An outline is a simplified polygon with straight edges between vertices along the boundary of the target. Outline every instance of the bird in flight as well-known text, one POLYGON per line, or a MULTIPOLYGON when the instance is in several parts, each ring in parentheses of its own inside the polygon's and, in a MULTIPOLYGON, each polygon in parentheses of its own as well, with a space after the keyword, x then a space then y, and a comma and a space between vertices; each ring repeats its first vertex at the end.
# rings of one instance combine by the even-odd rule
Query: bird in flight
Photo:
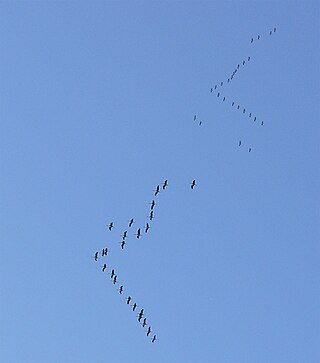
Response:
POLYGON ((219 91, 217 94, 217 97, 221 96, 220 95, 219 91))
POLYGON ((147 319, 145 317, 142 324, 142 327, 145 327, 147 323, 147 319))
POLYGON ((156 335, 154 335, 152 339, 152 343, 154 343, 156 339, 156 335))
POLYGON ((254 117, 254 123, 256 121, 256 117, 254 117))
POLYGON ((113 282, 113 284, 116 284, 117 282, 117 275, 114 275, 113 282))
POLYGON ((225 101, 226 97, 225 98, 224 96, 223 101, 225 101))
POLYGON ((123 285, 121 285, 119 289, 119 293, 122 294, 123 290, 123 285))
POLYGON ((250 61, 251 57, 249 55, 248 57, 248 61, 250 61))
POLYGON ((196 180, 193 180, 191 184, 191 189, 195 189, 194 188, 196 185, 196 180))
POLYGON ((124 231, 124 232, 122 236, 122 237, 124 240, 127 236, 127 231, 124 231))
POLYGON ((248 152, 251 152, 252 148, 251 150, 251 146, 248 150, 248 152))
POLYGON ((111 280, 115 275, 115 271, 116 270, 112 269, 111 274, 111 280))
POLYGON ((160 190, 160 186, 158 185, 155 190, 155 195, 156 197, 158 193, 159 195, 160 190))
POLYGON ((128 296, 127 299, 126 303, 129 304, 130 304, 131 298, 132 300, 131 296, 128 296))
POLYGON ((223 82, 221 82, 220 84, 222 87, 223 83, 223 82))
POLYGON ((150 202, 151 206, 151 210, 154 208, 155 204, 156 204, 154 200, 152 200, 151 204, 150 202))
POLYGON ((102 272, 104 272, 107 268, 107 264, 105 263, 102 268, 102 272))
POLYGON ((264 121, 262 121, 261 124, 262 127, 264 125, 264 121))
POLYGON ((110 222, 108 228, 110 231, 111 231, 114 226, 113 222, 110 222))
POLYGON ((254 39, 252 37, 251 39, 251 43, 253 43, 254 39))
POLYGON ((164 190, 168 185, 168 180, 165 180, 162 186, 164 190))
POLYGON ((214 89, 216 90, 217 89, 217 85, 215 85, 214 89))
POLYGON ((150 227, 148 223, 146 223, 145 232, 146 233, 147 233, 150 227))
POLYGON ((195 121, 197 116, 195 114, 193 120, 195 121))
POLYGON ((141 316, 141 318, 144 314, 144 309, 141 309, 140 313, 139 311, 139 316, 141 316))
POLYGON ((108 248, 103 248, 102 251, 102 256, 106 255, 107 257, 108 252, 108 248))
POLYGON ((151 332, 151 328, 149 325, 147 332, 147 336, 149 336, 151 332))
POLYGON ((212 93, 213 92, 213 88, 211 86, 210 92, 212 93))
POLYGON ((141 234, 141 230, 139 227, 136 234, 137 239, 138 238, 140 238, 141 234))
POLYGON ((151 210, 150 213, 149 218, 151 222, 154 217, 153 210, 151 210))
POLYGON ((131 227, 133 225, 134 221, 134 220, 132 217, 129 222, 129 227, 131 227))
POLYGON ((98 259, 99 252, 95 252, 95 253, 94 257, 93 257, 96 262, 98 259))
POLYGON ((122 249, 124 249, 124 247, 126 243, 124 239, 120 242, 121 248, 122 249))
POLYGON ((138 305, 135 303, 133 305, 133 311, 135 311, 135 309, 136 309, 138 305))
POLYGON ((239 146, 241 146, 241 140, 239 140, 239 146))
POLYGON ((257 37, 258 41, 260 39, 260 35, 258 35, 257 37))

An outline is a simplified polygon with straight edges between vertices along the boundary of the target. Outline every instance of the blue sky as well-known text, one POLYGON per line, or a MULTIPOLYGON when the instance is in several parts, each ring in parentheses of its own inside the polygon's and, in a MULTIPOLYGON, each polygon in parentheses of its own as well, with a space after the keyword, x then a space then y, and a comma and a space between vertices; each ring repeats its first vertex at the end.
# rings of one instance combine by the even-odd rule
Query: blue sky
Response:
POLYGON ((1 1, 0 6, 0 155, 1 169, 0 232, 1 236, 0 293, 0 363, 106 362, 121 363, 195 363, 315 363, 320 361, 319 340, 319 125, 319 4, 315 2, 212 2, 132 2, 29 2, 1 1), (125 300, 128 293, 144 311, 158 341, 153 345, 125 300), (154 188, 167 178, 169 186, 156 197, 155 216, 148 234, 138 239, 133 234, 147 222, 154 188), (249 56, 251 60, 241 67, 231 83, 220 87, 226 102, 209 89, 229 77, 237 64, 249 56), (129 234, 124 252, 120 248, 121 236, 132 216, 136 221, 129 234), (111 254, 95 262, 91 256, 107 246, 111 254), (112 268, 116 270, 120 284, 113 286, 109 275, 112 268), (106 227, 111 220, 116 226, 110 233, 106 227), (195 190, 189 189, 192 179, 198 181, 195 190), (242 107, 239 111, 230 105, 233 100, 242 107), (102 274, 101 265, 106 262, 109 271, 102 274), (248 116, 248 111, 257 116, 255 124, 248 116), (124 284, 123 297, 116 289, 124 284), (278 31, 269 36, 275 26, 278 31))

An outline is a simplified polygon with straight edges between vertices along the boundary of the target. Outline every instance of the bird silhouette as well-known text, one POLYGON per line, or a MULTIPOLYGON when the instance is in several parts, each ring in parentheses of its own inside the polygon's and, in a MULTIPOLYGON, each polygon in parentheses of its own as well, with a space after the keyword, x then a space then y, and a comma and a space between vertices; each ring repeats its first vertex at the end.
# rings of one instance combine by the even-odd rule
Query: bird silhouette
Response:
POLYGON ((127 299, 126 303, 129 305, 132 298, 130 297, 132 296, 128 296, 127 299))
POLYGON ((141 236, 141 230, 139 227, 136 234, 137 239, 138 238, 142 237, 141 236))
POLYGON ((243 115, 245 112, 245 107, 243 110, 243 115))
POLYGON ((149 325, 147 332, 147 336, 149 336, 151 332, 151 328, 149 325))
POLYGON ((121 285, 119 289, 119 293, 122 294, 123 292, 123 285, 121 285))
POLYGON ((107 257, 108 252, 108 248, 103 248, 102 251, 102 256, 106 255, 107 257))
POLYGON ((256 121, 256 117, 254 117, 254 123, 256 121))
POLYGON ((145 317, 142 324, 142 327, 145 327, 147 324, 147 320, 145 317))
POLYGON ((126 244, 125 240, 122 240, 120 243, 121 249, 124 249, 125 244, 126 244))
POLYGON ((111 231, 114 226, 113 222, 110 222, 108 228, 110 231, 111 231))
POLYGON ((152 211, 151 209, 149 217, 150 221, 152 221, 154 217, 153 209, 152 211))
POLYGON ((258 35, 257 37, 258 41, 260 39, 260 35, 258 35))
POLYGON ((115 271, 116 270, 112 269, 111 274, 111 280, 115 275, 115 271))
POLYGON ((156 339, 156 335, 154 335, 152 339, 152 343, 154 343, 156 339))
POLYGON ((222 87, 223 83, 223 82, 220 83, 222 87))
POLYGON ((217 97, 221 96, 220 95, 219 91, 217 94, 217 97))
POLYGON ((140 313, 139 311, 139 316, 141 316, 141 318, 144 314, 144 309, 141 309, 140 313))
POLYGON ((213 88, 211 86, 210 92, 212 93, 213 92, 213 88))
POLYGON ((125 231, 124 232, 122 236, 122 237, 124 240, 127 236, 127 230, 125 231))
POLYGON ((217 89, 217 85, 215 85, 214 89, 216 90, 217 89))
POLYGON ((164 190, 168 185, 168 180, 165 180, 162 186, 164 190))
POLYGON ((250 61, 251 57, 249 55, 248 57, 248 61, 250 61))
POLYGON ((228 84, 230 82, 230 78, 228 78, 227 82, 228 80, 228 84))
POLYGON ((138 305, 135 303, 133 305, 133 311, 135 311, 135 309, 136 309, 138 305))
POLYGON ((134 221, 134 220, 135 219, 131 218, 129 223, 129 227, 131 227, 133 225, 134 221))
POLYGON ((225 98, 224 96, 223 101, 225 101, 226 97, 225 98))
POLYGON ((94 257, 93 257, 96 262, 98 259, 99 252, 95 252, 94 257))
POLYGON ((248 152, 251 152, 252 148, 251 150, 251 146, 248 150, 248 152))
POLYGON ((241 140, 239 140, 239 146, 241 146, 241 140))
POLYGON ((146 233, 147 233, 150 227, 148 223, 146 223, 145 232, 146 233))
POLYGON ((270 37, 272 35, 272 31, 270 31, 269 33, 270 37))
POLYGON ((116 284, 117 282, 117 275, 114 275, 113 280, 113 284, 116 284))
POLYGON ((193 120, 195 121, 197 116, 195 114, 193 120))
POLYGON ((262 121, 261 124, 262 127, 264 125, 264 121, 262 121))
POLYGON ((239 106, 238 104, 237 109, 240 109, 240 105, 239 106))
POLYGON ((243 60, 242 64, 244 65, 245 64, 245 60, 243 60))
POLYGON ((142 316, 138 316, 138 321, 140 324, 142 317, 142 316))
POLYGON ((276 28, 274 28, 274 32, 276 32, 276 28))
POLYGON ((235 102, 232 102, 232 106, 234 106, 235 102))
POLYGON ((194 188, 196 185, 196 180, 193 180, 191 184, 191 189, 195 189, 194 188))
POLYGON ((249 117, 251 118, 251 113, 249 113, 249 117))
POLYGON ((149 204, 151 205, 151 211, 153 209, 156 204, 154 200, 151 200, 153 201, 149 204))
POLYGON ((254 39, 252 37, 251 39, 251 43, 253 43, 254 39))
POLYGON ((102 268, 102 272, 104 272, 107 268, 107 264, 105 263, 102 268))
POLYGON ((155 190, 155 196, 157 196, 159 194, 160 190, 160 186, 158 185, 155 190))

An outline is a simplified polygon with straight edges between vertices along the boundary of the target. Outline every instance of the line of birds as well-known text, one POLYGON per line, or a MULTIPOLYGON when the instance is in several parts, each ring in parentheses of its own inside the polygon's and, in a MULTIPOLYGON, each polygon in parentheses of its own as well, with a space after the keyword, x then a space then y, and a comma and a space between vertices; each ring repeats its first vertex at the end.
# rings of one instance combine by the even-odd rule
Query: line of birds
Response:
MULTIPOLYGON (((215 84, 215 86, 210 88, 210 93, 212 93, 218 89, 218 87, 222 87, 227 84, 231 82, 239 70, 245 65, 246 61, 250 61, 251 60, 251 56, 246 57, 248 58, 242 60, 242 62, 238 63, 231 75, 227 79, 227 81, 222 81, 219 83, 215 84)), ((229 104, 236 109, 242 111, 242 115, 247 113, 248 117, 252 119, 254 123, 255 122, 257 121, 257 116, 254 116, 252 112, 247 112, 245 107, 240 107, 239 103, 237 106, 235 101, 233 101, 229 104)), ((221 90, 217 91, 217 97, 221 99, 223 101, 221 102, 225 102, 227 99, 223 94, 222 96, 221 90)), ((273 29, 269 31, 269 36, 276 32, 276 27, 273 28, 273 29)), ((197 115, 193 115, 193 120, 196 121, 197 119, 197 115)), ((261 36, 258 34, 256 38, 256 40, 260 40, 261 36)), ((252 147, 248 147, 248 152, 252 152, 252 147)), ((251 43, 255 42, 255 38, 251 38, 251 43)), ((242 142, 240 139, 239 142, 239 148, 242 144, 242 142)), ((199 126, 203 125, 202 124, 202 120, 199 121, 199 126)), ((264 121, 261 121, 260 125, 262 126, 264 125, 264 121)))
MULTIPOLYGON (((108 256, 109 252, 109 248, 105 247, 100 251, 102 252, 97 251, 94 253, 93 258, 97 262, 101 254, 101 257, 108 256)), ((165 190, 168 186, 168 181, 167 179, 162 183, 157 185, 154 191, 154 197, 157 197, 161 190, 165 190)), ((142 309, 138 315, 138 322, 142 325, 143 329, 147 324, 147 319, 144 315, 144 309, 142 309)), ((151 222, 154 218, 154 209, 157 204, 154 198, 150 203, 149 219, 151 222)), ((125 230, 121 236, 122 240, 120 244, 122 250, 126 244, 126 240, 128 236, 128 230, 125 230)), ((110 277, 115 286, 118 282, 118 277, 114 269, 112 269, 110 277)), ((139 239, 142 235, 142 229, 143 228, 139 227, 134 235, 139 239)), ((109 222, 108 227, 109 231, 112 231, 115 227, 114 222, 109 222)), ((128 227, 131 228, 135 222, 134 218, 131 218, 128 222, 128 227)), ((193 190, 197 184, 195 178, 190 184, 190 188, 193 190)), ((102 272, 104 272, 109 268, 106 262, 101 267, 102 272)), ((147 337, 152 333, 151 326, 148 326, 146 333, 147 337)), ((144 232, 147 233, 150 228, 149 221, 144 228, 144 232)), ((128 305, 132 302, 132 298, 130 295, 125 299, 128 305)), ((124 291, 124 286, 120 285, 118 292, 122 295, 124 291)), ((135 303, 132 304, 133 312, 139 306, 135 303)), ((153 343, 156 341, 157 337, 155 334, 150 341, 153 343)))

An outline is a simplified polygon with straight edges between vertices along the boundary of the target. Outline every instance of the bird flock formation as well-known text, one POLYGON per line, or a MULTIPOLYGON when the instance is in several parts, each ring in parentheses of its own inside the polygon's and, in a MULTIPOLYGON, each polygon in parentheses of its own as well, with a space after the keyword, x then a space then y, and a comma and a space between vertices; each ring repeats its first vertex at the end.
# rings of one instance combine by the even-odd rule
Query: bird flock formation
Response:
MULTIPOLYGON (((158 184, 154 190, 154 197, 150 203, 149 218, 149 222, 146 222, 145 227, 139 227, 136 232, 131 235, 134 236, 138 239, 144 234, 147 234, 150 228, 151 228, 150 224, 154 217, 154 209, 157 203, 155 199, 162 189, 164 191, 168 186, 168 180, 166 179, 162 184, 158 184)), ((147 318, 145 315, 144 309, 143 307, 137 315, 137 320, 143 328, 146 328, 146 336, 149 337, 152 332, 152 328, 147 322, 147 318)), ((124 250, 128 236, 128 232, 132 227, 135 222, 134 218, 131 218, 128 222, 128 229, 123 232, 121 236, 121 241, 119 242, 121 250, 124 250)), ((101 252, 97 251, 94 254, 93 259, 97 262, 100 257, 107 257, 110 251, 107 247, 106 247, 101 250, 101 252)), ((125 298, 126 304, 132 307, 132 311, 134 312, 138 306, 136 302, 133 302, 133 299, 131 295, 127 295, 125 298)), ((112 268, 110 275, 110 279, 113 285, 119 284, 118 277, 114 268, 112 268)), ((104 274, 108 269, 108 263, 103 263, 101 270, 104 274)), ((121 295, 125 292, 124 285, 120 285, 118 291, 121 295)), ((114 229, 114 222, 110 222, 108 225, 108 230, 111 231, 114 229)), ((192 180, 189 187, 193 190, 196 185, 196 180, 192 180)), ((153 334, 151 341, 153 344, 157 338, 156 334, 153 334)))
MULTIPOLYGON (((146 235, 151 227, 150 225, 154 218, 154 209, 157 204, 156 199, 158 195, 161 191, 165 191, 168 186, 168 181, 167 179, 162 183, 157 185, 154 191, 154 195, 150 205, 148 220, 143 227, 141 226, 137 228, 136 233, 130 234, 138 239, 140 238, 145 234, 146 235)), ((248 56, 239 63, 237 64, 229 77, 210 88, 210 93, 217 92, 217 98, 221 98, 222 102, 226 102, 227 98, 221 93, 221 88, 232 82, 234 78, 246 64, 251 61, 251 56, 248 56)), ((110 281, 115 285, 119 285, 118 291, 120 295, 125 296, 125 303, 131 307, 134 313, 139 305, 134 300, 131 295, 125 294, 125 289, 124 285, 119 283, 117 273, 113 267, 110 273, 110 281)), ((145 331, 148 338, 152 332, 151 342, 153 343, 157 340, 157 336, 154 332, 145 314, 145 309, 142 307, 136 316, 139 323, 145 331)), ((121 250, 124 250, 127 243, 128 235, 128 231, 132 230, 136 219, 132 218, 128 222, 128 228, 122 233, 120 242, 119 243, 121 250)), ((234 101, 230 102, 230 106, 241 111, 243 115, 247 114, 255 123, 258 120, 257 116, 250 112, 244 107, 240 107, 240 105, 234 101)), ((107 257, 110 251, 106 246, 101 252, 97 251, 94 253, 93 260, 98 261, 100 257, 107 257)), ((101 269, 104 274, 108 269, 108 264, 104 262, 101 269)), ((254 38, 251 38, 251 43, 253 43, 260 40, 262 36, 258 35, 254 38)), ((195 178, 190 184, 190 188, 193 190, 197 184, 195 178)), ((114 228, 114 222, 109 222, 108 227, 110 233, 114 228)), ((276 28, 274 28, 268 32, 270 36, 276 32, 276 28)), ((198 119, 197 115, 194 115, 192 120, 197 121, 198 119)), ((238 147, 242 147, 242 141, 239 139, 238 147)), ((264 121, 259 121, 260 125, 264 126, 264 121)), ((251 152, 252 148, 248 146, 248 152, 251 152)), ((200 119, 199 126, 202 126, 202 121, 200 119)))
MULTIPOLYGON (((248 56, 248 57, 237 64, 231 74, 223 81, 221 81, 210 88, 210 93, 216 92, 216 96, 224 102, 228 101, 227 100, 226 96, 223 95, 220 88, 232 82, 234 78, 240 70, 244 67, 246 63, 250 62, 252 56, 248 56)), ((257 116, 253 114, 253 112, 249 112, 245 107, 241 106, 233 100, 229 101, 229 105, 235 109, 240 111, 243 115, 247 115, 249 119, 250 117, 254 122, 258 121, 257 116)), ((251 44, 261 39, 261 35, 257 35, 255 38, 251 38, 251 44)), ((269 36, 276 32, 276 27, 269 31, 269 36)), ((262 127, 264 125, 264 121, 260 119, 259 123, 262 127)), ((194 114, 193 120, 196 121, 198 117, 194 114)), ((252 152, 252 147, 248 147, 248 152, 252 152)), ((243 141, 239 140, 239 147, 242 146, 242 142, 243 141)), ((202 126, 202 121, 200 119, 199 126, 202 126)))

